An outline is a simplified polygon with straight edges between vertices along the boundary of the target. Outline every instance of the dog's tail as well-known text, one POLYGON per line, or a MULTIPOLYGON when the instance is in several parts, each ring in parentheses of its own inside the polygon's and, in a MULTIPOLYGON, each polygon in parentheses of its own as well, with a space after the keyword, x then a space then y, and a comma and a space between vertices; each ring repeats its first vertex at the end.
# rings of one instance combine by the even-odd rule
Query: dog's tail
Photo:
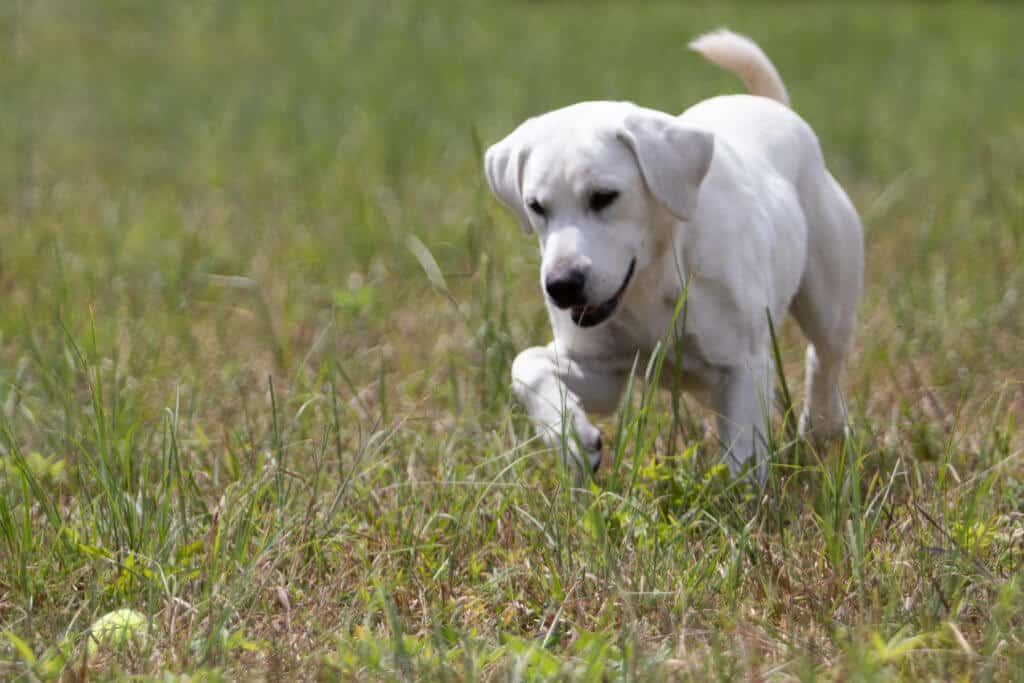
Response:
POLYGON ((770 98, 789 106, 789 98, 781 77, 772 63, 759 46, 750 39, 723 28, 700 36, 690 43, 689 47, 699 53, 710 61, 738 75, 744 82, 751 94, 770 98))

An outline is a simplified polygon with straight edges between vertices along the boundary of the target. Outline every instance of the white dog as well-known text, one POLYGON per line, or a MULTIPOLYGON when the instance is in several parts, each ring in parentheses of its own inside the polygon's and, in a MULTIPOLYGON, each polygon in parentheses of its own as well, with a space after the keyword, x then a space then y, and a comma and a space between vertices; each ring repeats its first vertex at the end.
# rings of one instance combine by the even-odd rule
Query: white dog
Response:
POLYGON ((724 29, 698 38, 690 46, 713 62, 741 76, 752 95, 719 96, 699 103, 677 117, 624 102, 583 102, 530 119, 486 152, 486 175, 493 193, 514 213, 525 232, 537 231, 542 253, 541 278, 555 340, 546 346, 529 348, 518 355, 512 369, 514 391, 547 442, 576 466, 598 468, 602 438, 586 413, 615 411, 639 353, 641 369, 662 340, 669 343, 662 380, 676 372, 684 387, 714 409, 724 457, 734 477, 752 456, 762 481, 767 468, 763 427, 773 400, 774 376, 768 314, 777 328, 791 310, 810 343, 806 357, 806 403, 800 421, 801 433, 821 439, 841 434, 846 416, 839 389, 840 375, 852 343, 863 278, 863 229, 851 201, 827 170, 817 138, 808 124, 789 108, 786 90, 774 66, 754 42, 724 29), (685 287, 685 315, 670 335, 673 316, 685 287))

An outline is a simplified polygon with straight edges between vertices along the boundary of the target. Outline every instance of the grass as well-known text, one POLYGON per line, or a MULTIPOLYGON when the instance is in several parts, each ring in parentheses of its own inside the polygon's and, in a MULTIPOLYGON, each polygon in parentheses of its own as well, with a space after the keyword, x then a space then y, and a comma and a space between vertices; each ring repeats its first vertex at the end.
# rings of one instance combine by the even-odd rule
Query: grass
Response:
MULTIPOLYGON (((0 375, 0 677, 10 680, 121 678, 165 680, 418 679, 1020 679, 1024 670, 1024 377, 1024 183, 1024 68, 1017 34, 1024 10, 1011 4, 511 3, 277 3, 268 0, 154 3, 15 0, 0 7, 0 375), (517 351, 549 338, 537 285, 537 250, 486 192, 480 150, 529 115, 582 99, 623 98, 671 111, 740 85, 683 48, 695 33, 723 24, 755 36, 780 67, 796 107, 817 129, 831 166, 866 218, 868 273, 857 346, 845 383, 854 424, 848 441, 818 454, 791 440, 780 416, 773 431, 777 463, 764 496, 728 484, 714 460, 704 412, 675 393, 652 391, 641 367, 621 414, 603 422, 613 464, 580 491, 535 440, 509 393, 509 366, 517 351), (150 637, 88 656, 89 624, 120 607, 144 613, 150 637)), ((803 342, 788 324, 779 330, 779 353, 798 404, 803 342)))

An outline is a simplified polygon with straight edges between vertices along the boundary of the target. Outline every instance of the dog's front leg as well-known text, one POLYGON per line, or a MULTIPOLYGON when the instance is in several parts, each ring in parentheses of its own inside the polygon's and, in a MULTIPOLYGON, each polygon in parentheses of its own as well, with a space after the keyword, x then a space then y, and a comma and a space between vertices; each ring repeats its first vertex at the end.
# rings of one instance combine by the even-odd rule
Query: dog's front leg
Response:
POLYGON ((769 417, 773 398, 774 377, 771 363, 766 352, 762 357, 754 358, 742 366, 729 369, 715 393, 714 400, 719 436, 723 451, 723 457, 733 478, 739 475, 750 459, 754 458, 754 469, 759 482, 763 484, 767 477, 768 455, 764 438, 766 421, 769 417))
POLYGON ((589 420, 585 412, 609 413, 616 409, 628 377, 628 371, 603 366, 599 363, 571 359, 556 350, 555 343, 542 347, 533 347, 525 350, 516 357, 512 369, 514 393, 522 403, 545 443, 557 450, 565 461, 580 469, 596 470, 601 460, 601 433, 589 420))

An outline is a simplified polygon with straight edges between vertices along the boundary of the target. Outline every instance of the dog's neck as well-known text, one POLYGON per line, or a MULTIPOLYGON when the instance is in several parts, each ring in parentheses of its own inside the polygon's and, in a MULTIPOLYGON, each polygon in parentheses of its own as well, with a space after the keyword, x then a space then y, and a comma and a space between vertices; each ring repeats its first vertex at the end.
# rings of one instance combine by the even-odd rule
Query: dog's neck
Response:
POLYGON ((691 274, 685 258, 684 246, 690 225, 667 212, 652 217, 654 224, 651 231, 654 241, 651 252, 652 256, 650 263, 638 273, 634 296, 627 298, 626 305, 634 303, 650 310, 652 306, 667 307, 670 312, 674 310, 691 274))
POLYGON ((680 245, 674 237, 686 230, 674 217, 657 217, 664 220, 664 224, 655 225, 651 231, 654 240, 649 253, 651 258, 636 274, 623 299, 621 308, 611 320, 607 332, 615 347, 620 348, 631 356, 636 350, 651 351, 658 342, 664 339, 678 303, 686 285, 689 274, 680 245))

